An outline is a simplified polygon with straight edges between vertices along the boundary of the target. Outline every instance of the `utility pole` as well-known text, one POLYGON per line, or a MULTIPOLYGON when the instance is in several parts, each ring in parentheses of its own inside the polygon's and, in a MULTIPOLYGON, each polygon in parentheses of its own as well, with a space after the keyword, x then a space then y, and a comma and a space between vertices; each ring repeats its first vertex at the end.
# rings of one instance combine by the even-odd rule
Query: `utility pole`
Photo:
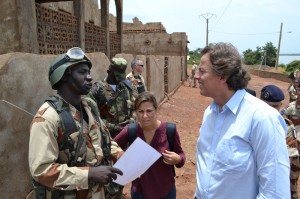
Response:
POLYGON ((277 70, 279 57, 280 49, 281 42, 282 32, 283 23, 281 23, 280 30, 279 39, 277 53, 276 57, 275 70, 277 70))
POLYGON ((209 20, 212 16, 216 16, 215 15, 210 13, 207 13, 199 15, 199 17, 202 17, 206 19, 206 25, 207 23, 206 28, 206 46, 208 46, 208 26, 209 20))

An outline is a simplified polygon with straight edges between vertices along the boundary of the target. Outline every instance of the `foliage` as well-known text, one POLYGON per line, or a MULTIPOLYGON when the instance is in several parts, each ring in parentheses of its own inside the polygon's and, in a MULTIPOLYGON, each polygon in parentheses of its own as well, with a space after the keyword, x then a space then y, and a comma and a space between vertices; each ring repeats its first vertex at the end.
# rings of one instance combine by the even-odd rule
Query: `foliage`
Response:
POLYGON ((190 57, 189 61, 188 59, 188 64, 190 64, 194 61, 199 64, 200 63, 201 51, 202 49, 201 48, 197 48, 197 49, 193 51, 189 51, 189 54, 188 54, 190 57))
POLYGON ((262 55, 262 53, 258 46, 256 51, 252 51, 251 49, 247 49, 247 50, 243 52, 243 60, 244 64, 248 65, 252 65, 259 64, 261 63, 262 55))
POLYGON ((295 60, 293 61, 288 64, 287 64, 285 72, 288 74, 296 70, 296 69, 300 70, 300 60, 295 60))
POLYGON ((274 67, 276 62, 276 57, 277 51, 276 47, 271 43, 273 42, 268 42, 262 47, 256 47, 256 50, 254 51, 250 49, 247 49, 247 50, 243 52, 243 60, 244 64, 250 65, 261 64, 265 65, 272 66, 274 67))
POLYGON ((280 64, 277 66, 285 69, 286 67, 286 65, 284 64, 280 64))
POLYGON ((275 66, 276 62, 277 48, 271 43, 273 42, 269 42, 263 47, 262 48, 265 53, 266 53, 265 57, 266 61, 266 65, 271 66, 275 66))

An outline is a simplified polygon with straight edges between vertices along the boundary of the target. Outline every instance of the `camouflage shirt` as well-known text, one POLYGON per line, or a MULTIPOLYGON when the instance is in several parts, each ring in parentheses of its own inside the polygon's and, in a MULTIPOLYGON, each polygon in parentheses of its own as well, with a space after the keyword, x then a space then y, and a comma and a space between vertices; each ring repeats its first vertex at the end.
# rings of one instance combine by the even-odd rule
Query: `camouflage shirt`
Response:
POLYGON ((130 73, 126 76, 126 79, 130 80, 131 83, 134 90, 134 92, 138 94, 142 92, 147 91, 147 87, 146 86, 145 81, 142 75, 135 76, 132 72, 130 73))
MULTIPOLYGON (((285 112, 286 117, 293 123, 295 131, 294 135, 293 135, 297 142, 298 143, 300 142, 300 106, 296 104, 300 102, 297 101, 294 101, 292 102, 291 102, 285 112)), ((298 145, 294 144, 290 147, 297 149, 297 145, 298 147, 298 157, 300 149, 298 145)), ((297 153, 294 150, 293 154, 297 153)), ((290 135, 292 135, 291 132, 290 135)), ((289 132, 288 133, 289 135, 289 132)))
POLYGON ((110 85, 106 82, 99 81, 94 83, 92 90, 89 94, 89 98, 90 97, 95 100, 99 109, 101 117, 108 128, 110 132, 112 137, 116 136, 126 124, 130 123, 135 121, 133 114, 134 96, 133 90, 131 86, 127 80, 121 82, 117 85, 115 89, 110 85))
POLYGON ((289 119, 286 119, 286 123, 288 124, 288 129, 286 139, 288 150, 290 161, 290 180, 291 198, 294 199, 298 198, 297 183, 298 178, 299 180, 300 168, 299 156, 300 136, 300 107, 297 107, 297 101, 292 101, 289 105, 285 112, 285 116, 289 119))
POLYGON ((87 103, 86 99, 82 98, 82 105, 88 116, 88 123, 84 120, 81 122, 80 112, 76 108, 69 104, 71 114, 77 126, 77 128, 82 130, 69 134, 75 149, 79 139, 78 138, 81 131, 84 138, 84 143, 80 149, 81 150, 85 151, 79 159, 82 159, 84 162, 83 166, 68 166, 67 162, 70 157, 72 152, 65 150, 61 150, 60 146, 64 137, 64 132, 60 118, 56 110, 46 102, 41 106, 33 119, 30 128, 29 155, 29 167, 32 177, 38 182, 50 188, 65 190, 73 190, 82 191, 88 189, 88 198, 93 198, 92 195, 98 195, 98 199, 106 198, 105 197, 104 187, 98 184, 94 184, 93 187, 89 186, 88 177, 88 173, 89 167, 97 166, 101 165, 104 157, 101 144, 102 142, 102 133, 107 134, 107 141, 111 143, 110 154, 111 160, 108 160, 108 164, 112 165, 114 161, 118 159, 122 153, 122 151, 114 141, 112 141, 107 129, 100 120, 100 125, 97 121, 91 111, 91 107, 87 103))

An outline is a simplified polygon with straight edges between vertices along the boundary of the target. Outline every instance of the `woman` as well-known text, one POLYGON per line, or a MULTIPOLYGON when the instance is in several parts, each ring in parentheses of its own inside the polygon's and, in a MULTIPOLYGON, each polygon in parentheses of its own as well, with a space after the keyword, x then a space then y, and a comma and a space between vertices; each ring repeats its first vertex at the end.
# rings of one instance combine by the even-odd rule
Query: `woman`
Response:
MULTIPOLYGON (((178 168, 183 166, 185 162, 185 156, 180 143, 178 132, 175 133, 173 151, 169 151, 169 145, 166 133, 166 122, 163 122, 157 119, 157 112, 158 104, 153 94, 149 92, 143 92, 136 98, 134 106, 138 123, 137 132, 137 136, 143 140, 163 155, 148 169, 148 170, 137 179, 132 182, 131 195, 132 199, 176 199, 176 190, 173 169, 173 164, 178 168)), ((124 150, 128 145, 129 141, 127 132, 129 127, 127 125, 114 139, 124 150)))

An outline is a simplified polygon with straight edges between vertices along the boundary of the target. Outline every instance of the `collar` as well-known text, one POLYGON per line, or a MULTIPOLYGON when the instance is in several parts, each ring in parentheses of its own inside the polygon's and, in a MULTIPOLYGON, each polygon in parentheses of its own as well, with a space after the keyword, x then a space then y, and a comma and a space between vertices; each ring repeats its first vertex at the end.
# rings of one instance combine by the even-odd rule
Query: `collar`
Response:
MULTIPOLYGON (((244 88, 243 89, 237 90, 234 94, 223 107, 223 112, 227 110, 228 109, 234 114, 236 114, 241 103, 244 97, 247 93, 244 88)), ((219 106, 214 100, 213 103, 211 105, 211 109, 216 112, 219 112, 219 106)))

